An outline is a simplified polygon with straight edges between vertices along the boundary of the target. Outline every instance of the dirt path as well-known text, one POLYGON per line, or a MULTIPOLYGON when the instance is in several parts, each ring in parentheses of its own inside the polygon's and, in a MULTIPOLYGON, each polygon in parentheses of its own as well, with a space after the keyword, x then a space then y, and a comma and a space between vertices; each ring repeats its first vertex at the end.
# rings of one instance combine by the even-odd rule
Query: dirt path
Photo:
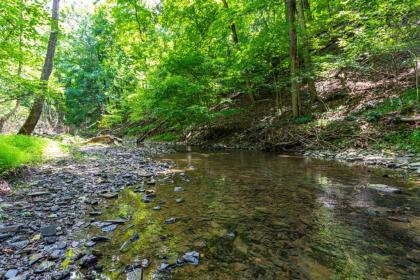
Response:
POLYGON ((0 279, 66 279, 70 276, 70 272, 77 266, 91 265, 94 261, 91 254, 84 252, 74 258, 74 262, 68 264, 67 270, 62 269, 62 264, 67 249, 82 247, 87 248, 89 244, 85 244, 76 238, 77 234, 90 224, 85 221, 95 222, 95 217, 101 213, 95 211, 95 207, 101 199, 110 199, 117 196, 124 187, 147 181, 153 180, 161 172, 169 168, 168 164, 153 161, 150 157, 167 151, 162 148, 133 149, 118 147, 87 146, 77 150, 75 156, 61 159, 29 170, 28 175, 11 183, 15 190, 12 195, 0 197, 0 279))

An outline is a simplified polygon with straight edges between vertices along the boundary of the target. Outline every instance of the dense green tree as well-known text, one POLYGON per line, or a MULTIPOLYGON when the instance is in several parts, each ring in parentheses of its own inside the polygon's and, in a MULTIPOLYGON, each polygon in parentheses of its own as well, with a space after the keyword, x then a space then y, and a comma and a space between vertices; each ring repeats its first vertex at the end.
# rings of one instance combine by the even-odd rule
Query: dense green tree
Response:
MULTIPOLYGON (((261 0, 252 1, 238 0, 163 0, 151 5, 149 1, 119 0, 105 0, 97 3, 93 12, 82 15, 65 10, 65 16, 76 21, 75 28, 68 28, 62 39, 55 78, 64 86, 65 104, 61 105, 66 123, 81 127, 116 129, 149 131, 159 127, 180 132, 233 111, 220 110, 231 94, 248 96, 251 104, 267 95, 274 97, 272 106, 291 116, 310 114, 314 103, 319 100, 316 81, 334 75, 342 80, 343 90, 349 91, 346 81, 348 73, 376 73, 376 61, 384 61, 381 73, 395 80, 395 93, 399 92, 398 75, 411 64, 418 51, 419 35, 417 24, 419 5, 415 0, 385 1, 287 0, 283 1, 261 0)), ((47 38, 40 30, 47 24, 43 1, 6 0, 1 2, 0 59, 6 70, 0 73, 0 101, 8 101, 8 112, 13 112, 17 100, 21 100, 26 108, 34 96, 44 96, 36 80, 47 38), (30 62, 25 58, 34 57, 30 62)))
MULTIPOLYGON (((55 51, 58 38, 59 25, 58 21, 59 17, 59 8, 60 0, 53 0, 52 8, 51 27, 50 33, 48 41, 47 51, 45 57, 44 63, 41 74, 40 80, 40 84, 41 90, 47 90, 49 79, 53 69, 55 51)), ((30 135, 34 130, 39 120, 42 113, 45 99, 45 95, 42 93, 40 94, 36 94, 35 98, 28 116, 25 122, 20 129, 18 133, 30 135)))
POLYGON ((0 62, 1 66, 0 77, 0 132, 9 118, 17 112, 22 102, 26 103, 32 98, 32 92, 36 89, 38 82, 36 77, 38 74, 38 64, 42 57, 41 48, 44 42, 44 37, 40 30, 46 22, 47 16, 44 7, 45 1, 6 0, 0 2, 0 62))

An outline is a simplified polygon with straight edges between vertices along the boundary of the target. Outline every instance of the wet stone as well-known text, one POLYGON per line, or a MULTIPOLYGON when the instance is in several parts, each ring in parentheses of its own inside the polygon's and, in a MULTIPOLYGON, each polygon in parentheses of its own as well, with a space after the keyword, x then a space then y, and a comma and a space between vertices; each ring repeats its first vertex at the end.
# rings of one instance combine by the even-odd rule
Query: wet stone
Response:
POLYGON ((134 233, 130 238, 130 241, 133 242, 139 239, 139 234, 138 233, 134 233))
POLYGON ((131 242, 129 241, 125 241, 121 246, 119 250, 122 252, 127 252, 129 249, 131 242))
POLYGON ((369 183, 368 188, 374 189, 381 192, 390 193, 402 193, 401 189, 394 187, 382 184, 370 184, 369 183))
POLYGON ((36 273, 41 273, 45 271, 49 270, 55 266, 56 265, 55 262, 48 261, 44 261, 33 271, 36 273))
POLYGON ((50 258, 53 259, 57 259, 61 258, 64 254, 64 251, 62 250, 55 250, 50 254, 50 258))
POLYGON ((24 273, 17 276, 11 279, 14 280, 25 280, 29 279, 29 272, 24 272, 24 273))
POLYGON ((68 271, 63 270, 61 271, 54 271, 51 276, 53 280, 59 280, 66 279, 70 276, 70 272, 68 271))
POLYGON ((4 233, 6 234, 0 234, 0 241, 6 239, 7 239, 13 236, 13 235, 9 233, 4 233))
POLYGON ((98 205, 99 204, 99 200, 86 200, 86 203, 92 205, 98 205))
POLYGON ((91 241, 96 242, 107 242, 111 240, 109 237, 103 236, 95 236, 91 238, 91 241))
POLYGON ((149 189, 144 192, 148 195, 152 195, 155 194, 155 190, 151 189, 149 189))
POLYGON ((155 185, 156 184, 156 180, 152 179, 148 181, 147 184, 150 185, 155 185))
POLYGON ((13 233, 19 230, 23 225, 24 224, 20 224, 8 225, 0 224, 0 233, 13 233))
POLYGON ((37 254, 31 255, 29 258, 29 265, 33 265, 34 264, 43 258, 43 254, 39 253, 37 254))
POLYGON ((50 195, 51 193, 47 191, 40 191, 38 192, 28 193, 28 196, 33 197, 41 196, 50 195))
POLYGON ((142 268, 137 268, 131 271, 127 272, 127 280, 142 280, 143 278, 143 273, 142 268))
POLYGON ((158 269, 160 272, 168 270, 170 266, 168 263, 162 263, 159 267, 158 269))
POLYGON ((224 236, 229 239, 233 239, 237 236, 236 235, 235 231, 230 231, 224 236))
POLYGON ((92 211, 88 213, 90 214, 88 215, 93 216, 99 216, 103 213, 99 211, 92 211))
POLYGON ((389 220, 395 222, 408 223, 410 222, 408 218, 405 217, 391 216, 386 218, 389 220))
POLYGON ((156 194, 155 193, 151 193, 149 194, 145 194, 143 197, 146 199, 151 199, 156 197, 156 194))
POLYGON ((196 251, 192 251, 184 254, 181 259, 182 261, 190 264, 197 265, 199 264, 199 253, 196 251))
POLYGON ((67 246, 66 242, 60 242, 56 245, 58 249, 65 249, 67 246))
POLYGON ((148 203, 152 202, 152 200, 144 197, 140 200, 144 203, 148 203))
POLYGON ((111 222, 98 221, 93 223, 91 224, 93 225, 101 228, 104 227, 114 224, 111 222))
POLYGON ((164 223, 167 224, 172 224, 176 222, 176 218, 174 217, 172 217, 166 220, 165 221, 164 223))
POLYGON ((57 228, 56 225, 46 225, 41 227, 40 232, 42 237, 48 237, 55 236, 57 232, 57 228))
POLYGON ((104 232, 110 232, 114 231, 117 227, 117 225, 115 224, 111 224, 111 225, 103 227, 100 229, 104 232))
POLYGON ((8 243, 9 246, 16 249, 22 249, 26 247, 27 245, 28 247, 29 241, 27 240, 23 240, 21 241, 20 241, 8 243))
POLYGON ((80 262, 80 266, 85 268, 88 267, 92 266, 97 262, 97 258, 96 256, 92 254, 88 254, 81 258, 80 262))
POLYGON ((115 220, 107 220, 103 221, 106 223, 117 224, 123 224, 127 222, 127 220, 123 219, 117 219, 115 220))
POLYGON ((47 244, 54 244, 57 240, 58 239, 54 236, 48 236, 50 237, 45 237, 44 239, 47 244))
POLYGON ((183 188, 179 186, 178 186, 174 188, 174 192, 182 192, 183 190, 183 188))
POLYGON ((12 269, 8 270, 4 276, 7 279, 11 279, 17 276, 19 272, 17 269, 12 269))
POLYGON ((150 264, 149 260, 147 259, 143 259, 141 265, 142 267, 147 268, 150 264))
POLYGON ((96 244, 97 243, 93 241, 89 241, 85 243, 85 246, 88 247, 94 247, 96 244))
POLYGON ((116 193, 104 193, 99 195, 104 198, 109 199, 117 198, 118 196, 118 194, 116 193))

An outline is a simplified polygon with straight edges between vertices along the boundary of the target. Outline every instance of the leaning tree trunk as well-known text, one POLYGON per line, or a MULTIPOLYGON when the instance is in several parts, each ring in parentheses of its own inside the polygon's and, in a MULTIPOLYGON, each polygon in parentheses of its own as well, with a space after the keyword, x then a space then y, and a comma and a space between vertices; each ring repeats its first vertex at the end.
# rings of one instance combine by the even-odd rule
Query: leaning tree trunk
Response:
POLYGON ((298 79, 299 64, 298 57, 297 39, 296 24, 296 0, 287 0, 287 18, 288 22, 289 44, 290 65, 291 87, 291 94, 292 104, 293 116, 296 117, 300 115, 300 106, 299 87, 297 79, 298 79))
MULTIPOLYGON (((48 81, 53 69, 53 63, 57 40, 58 34, 59 5, 60 0, 53 0, 52 15, 52 22, 48 45, 47 53, 45 59, 41 75, 40 81, 40 85, 42 90, 46 90, 48 86, 48 81)), ((42 94, 36 96, 28 117, 18 133, 28 135, 32 134, 37 124, 42 113, 45 96, 42 94)))

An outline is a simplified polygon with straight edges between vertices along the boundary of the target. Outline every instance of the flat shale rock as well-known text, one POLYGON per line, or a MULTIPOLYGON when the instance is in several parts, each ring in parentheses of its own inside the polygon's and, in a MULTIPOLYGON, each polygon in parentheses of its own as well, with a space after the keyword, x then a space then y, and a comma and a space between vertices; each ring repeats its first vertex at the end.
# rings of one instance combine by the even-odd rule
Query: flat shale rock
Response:
MULTIPOLYGON (((91 225, 99 227, 99 230, 107 233, 113 231, 120 225, 126 224, 127 220, 119 219, 100 221, 95 220, 103 214, 98 209, 109 200, 118 198, 119 192, 126 186, 136 185, 140 182, 154 185, 159 172, 163 172, 170 167, 166 164, 155 162, 150 159, 153 155, 168 151, 163 148, 140 148, 84 146, 76 148, 82 156, 76 161, 70 157, 31 168, 28 172, 28 176, 16 179, 16 185, 25 185, 29 187, 19 189, 0 198, 0 207, 6 214, 0 223, 0 248, 5 248, 7 253, 0 253, 0 269, 4 274, 5 279, 69 279, 69 271, 62 269, 61 265, 69 246, 74 254, 71 266, 83 265, 88 272, 81 279, 92 276, 90 272, 96 265, 100 250, 92 249, 92 254, 87 251, 98 243, 111 241, 111 237, 98 235, 79 240, 91 225)), ((136 241, 134 236, 128 243, 136 241)))

